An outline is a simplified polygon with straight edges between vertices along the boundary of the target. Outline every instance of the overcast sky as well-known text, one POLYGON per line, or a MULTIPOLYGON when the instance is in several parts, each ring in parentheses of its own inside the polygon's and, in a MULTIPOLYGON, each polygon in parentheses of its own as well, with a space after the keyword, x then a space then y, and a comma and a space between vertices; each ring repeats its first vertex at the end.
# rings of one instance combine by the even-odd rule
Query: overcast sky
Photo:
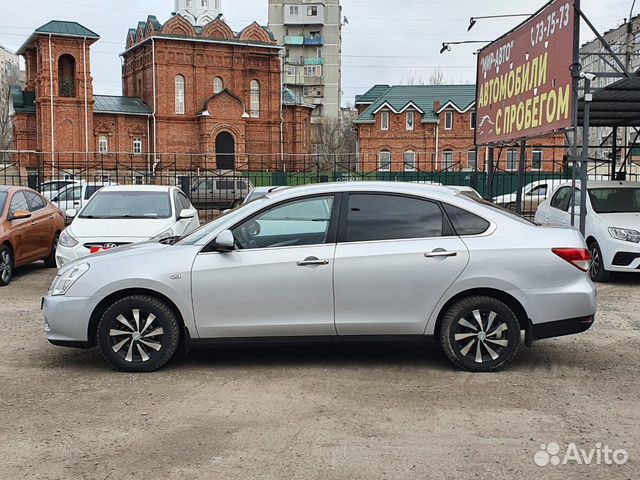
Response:
MULTIPOLYGON (((492 40, 519 23, 518 19, 490 20, 479 21, 472 31, 466 33, 470 16, 516 13, 531 13, 543 5, 545 1, 517 0, 342 0, 343 11, 349 22, 343 29, 343 89, 345 101, 353 101, 354 96, 365 91, 375 83, 397 84, 410 78, 426 79, 435 68, 440 67, 447 83, 472 83, 475 78, 476 59, 473 46, 458 46, 443 55, 438 53, 443 41, 475 40, 492 40)), ((101 35, 101 40, 92 47, 92 68, 95 94, 121 94, 119 53, 123 51, 128 28, 134 27, 149 14, 156 15, 162 23, 168 19, 174 7, 173 0, 16 0, 0 0, 3 19, 0 23, 0 44, 15 51, 34 30, 52 19, 76 21, 101 35)), ((615 26, 628 16, 633 0, 582 0, 582 9, 601 32, 615 26)), ((234 30, 239 30, 254 20, 267 25, 268 0, 223 0, 223 12, 227 21, 234 30)), ((594 38, 583 23, 582 41, 594 38)))

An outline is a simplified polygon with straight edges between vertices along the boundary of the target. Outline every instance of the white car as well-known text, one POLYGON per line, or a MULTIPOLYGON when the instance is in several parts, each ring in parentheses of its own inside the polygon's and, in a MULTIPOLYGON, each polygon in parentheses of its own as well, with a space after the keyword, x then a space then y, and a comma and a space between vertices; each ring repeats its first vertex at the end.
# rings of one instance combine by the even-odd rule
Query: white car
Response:
MULTIPOLYGON (((588 190, 585 237, 592 259, 590 274, 593 281, 607 281, 610 272, 637 272, 640 267, 640 183, 634 182, 606 181, 604 182, 588 182, 588 190)), ((547 200, 540 205, 535 216, 536 222, 545 225, 571 227, 571 204, 573 200, 571 183, 566 183, 559 186, 547 200)), ((580 189, 575 196, 575 211, 574 228, 579 228, 580 202, 580 189)), ((581 184, 577 182, 577 189, 581 184)))
POLYGON ((151 239, 164 240, 174 239, 190 233, 200 226, 198 214, 184 193, 178 187, 158 186, 114 186, 103 188, 97 192, 79 213, 73 209, 66 212, 68 217, 74 218, 72 224, 64 230, 60 236, 56 254, 56 260, 58 267, 88 255, 120 246, 146 241, 151 239))
MULTIPOLYGON (((529 183, 523 188, 522 195, 522 212, 533 214, 536 210, 539 204, 546 199, 549 194, 553 189, 566 182, 564 179, 551 179, 547 180, 541 180, 529 183)), ((493 203, 514 212, 517 200, 517 191, 493 198, 493 203)))
POLYGON ((94 182, 80 182, 68 186, 64 188, 55 196, 51 200, 52 203, 64 212, 71 209, 79 210, 88 202, 95 193, 106 186, 118 185, 114 183, 94 182))
POLYGON ((482 200, 483 198, 475 189, 469 186, 447 186, 452 189, 461 195, 466 196, 472 199, 477 200, 482 200))
POLYGON ((72 185, 78 185, 81 183, 73 180, 51 180, 43 183, 39 185, 37 189, 46 199, 51 201, 54 198, 59 195, 60 192, 66 188, 72 185))

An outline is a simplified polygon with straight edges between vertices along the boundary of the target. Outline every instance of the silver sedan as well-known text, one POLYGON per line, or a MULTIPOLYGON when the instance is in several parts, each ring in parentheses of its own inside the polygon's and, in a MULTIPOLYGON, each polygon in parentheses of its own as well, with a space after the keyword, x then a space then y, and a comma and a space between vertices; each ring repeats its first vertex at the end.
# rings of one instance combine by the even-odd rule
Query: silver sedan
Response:
POLYGON ((126 371, 154 371, 170 360, 177 350, 226 342, 339 341, 412 340, 435 337, 455 366, 472 371, 495 371, 509 364, 516 355, 524 331, 524 342, 586 331, 593 323, 597 296, 587 273, 590 259, 583 238, 573 230, 540 227, 499 208, 469 198, 448 187, 376 182, 313 185, 273 192, 206 225, 182 239, 122 247, 65 265, 59 272, 43 302, 48 341, 56 345, 87 348, 97 345, 110 365, 126 371))

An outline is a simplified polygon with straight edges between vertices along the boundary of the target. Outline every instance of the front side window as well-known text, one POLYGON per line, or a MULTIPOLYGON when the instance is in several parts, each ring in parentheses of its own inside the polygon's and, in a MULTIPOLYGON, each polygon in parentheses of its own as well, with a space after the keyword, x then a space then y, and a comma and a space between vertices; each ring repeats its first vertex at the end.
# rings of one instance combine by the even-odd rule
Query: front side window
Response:
POLYGON ((99 139, 99 152, 103 154, 107 154, 109 149, 108 144, 108 138, 105 136, 100 136, 99 139))
POLYGON ((444 169, 448 169, 452 167, 453 165, 453 151, 449 150, 445 150, 442 154, 442 168, 444 169))
POLYGON ((214 80, 214 94, 217 94, 221 92, 224 88, 224 82, 222 78, 220 77, 215 77, 214 80))
POLYGON ((33 212, 40 210, 46 207, 46 201, 39 195, 35 193, 26 191, 25 195, 30 206, 30 211, 33 212))
POLYGON ((516 149, 508 149, 507 152, 506 165, 506 169, 509 171, 513 171, 517 170, 519 157, 518 152, 516 149))
POLYGON ((252 80, 250 86, 250 107, 251 111, 250 116, 257 119, 260 115, 260 83, 256 80, 252 80))
POLYGON ((1 192, 0 190, 0 219, 1 217, 5 207, 7 198, 8 196, 7 192, 1 192))
POLYGON ((142 152, 142 140, 139 138, 135 138, 133 142, 133 153, 136 154, 141 154, 142 152))
POLYGON ((404 157, 404 170, 407 171, 415 171, 416 169, 416 153, 410 150, 405 152, 404 157))
POLYGON ((445 129, 450 131, 453 127, 453 112, 451 111, 446 111, 445 114, 445 129))
POLYGON ((426 238, 443 236, 444 217, 440 208, 435 202, 407 197, 382 194, 351 194, 349 199, 346 242, 378 241, 383 240, 426 238))
POLYGON ((334 199, 333 195, 324 197, 316 197, 292 202, 276 206, 242 223, 232 230, 239 249, 271 248, 322 244, 327 242, 334 199))
POLYGON ((18 211, 26 211, 26 212, 30 211, 29 205, 25 196, 23 192, 16 192, 13 196, 10 206, 10 215, 11 215, 18 211))
POLYGON ((413 111, 408 111, 406 115, 406 130, 411 131, 413 131, 415 126, 415 112, 413 111))
POLYGON ((379 170, 382 171, 390 171, 391 167, 391 153, 388 151, 383 151, 379 153, 379 170))
POLYGON ((81 199, 82 193, 82 186, 76 186, 74 187, 70 187, 64 190, 59 196, 59 201, 77 201, 81 199))
POLYGON ((135 219, 150 219, 169 218, 171 215, 171 207, 169 194, 165 192, 139 192, 132 191, 128 192, 100 192, 95 195, 83 210, 80 216, 81 218, 118 219, 128 218, 135 219))
POLYGON ((543 160, 543 151, 541 150, 534 150, 532 153, 532 169, 536 170, 540 170, 542 168, 543 160))
POLYGON ((389 130, 389 113, 388 111, 385 111, 381 112, 381 130, 389 130))
POLYGON ((180 115, 185 114, 185 78, 181 75, 177 75, 175 78, 175 113, 180 115))

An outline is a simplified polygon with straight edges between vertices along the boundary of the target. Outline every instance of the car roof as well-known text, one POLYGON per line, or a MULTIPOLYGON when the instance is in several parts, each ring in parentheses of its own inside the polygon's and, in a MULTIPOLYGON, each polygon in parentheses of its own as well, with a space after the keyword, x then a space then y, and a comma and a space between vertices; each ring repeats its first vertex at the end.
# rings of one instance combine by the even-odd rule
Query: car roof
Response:
MULTIPOLYGON (((640 188, 640 182, 620 181, 588 181, 587 185, 589 189, 606 188, 640 188)), ((567 180, 558 187, 569 186, 573 183, 567 180)), ((576 185, 580 185, 580 181, 576 179, 576 185)))
POLYGON ((104 185, 106 186, 99 191, 104 192, 167 192, 176 187, 170 186, 148 185, 104 185))

